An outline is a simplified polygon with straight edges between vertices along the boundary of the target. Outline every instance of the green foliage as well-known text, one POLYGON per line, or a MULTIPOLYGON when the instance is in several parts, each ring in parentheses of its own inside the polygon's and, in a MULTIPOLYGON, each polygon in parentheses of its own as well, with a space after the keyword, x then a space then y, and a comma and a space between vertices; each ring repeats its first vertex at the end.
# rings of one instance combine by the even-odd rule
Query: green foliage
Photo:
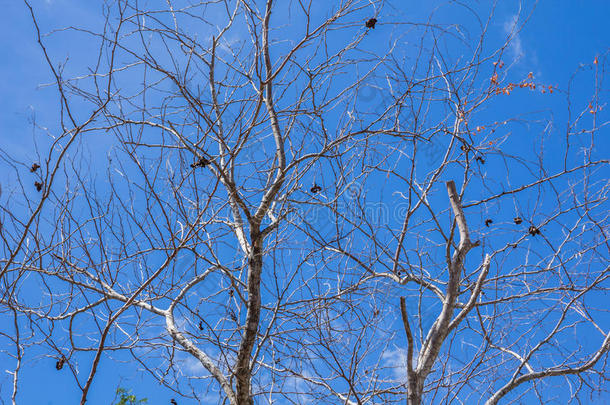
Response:
POLYGON ((116 395, 119 397, 117 402, 112 405, 140 405, 147 404, 147 398, 137 399, 136 396, 131 393, 131 391, 121 387, 116 389, 116 395))

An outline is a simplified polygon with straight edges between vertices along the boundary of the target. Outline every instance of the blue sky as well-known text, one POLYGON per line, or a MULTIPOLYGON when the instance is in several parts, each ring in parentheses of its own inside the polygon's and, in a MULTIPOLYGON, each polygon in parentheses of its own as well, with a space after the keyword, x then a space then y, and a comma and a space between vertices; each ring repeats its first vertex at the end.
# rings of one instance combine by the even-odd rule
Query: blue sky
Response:
MULTIPOLYGON (((610 3, 602 0, 559 1, 542 1, 536 7, 529 22, 519 34, 511 49, 512 56, 519 56, 517 64, 511 73, 516 76, 520 73, 524 76, 531 71, 539 82, 561 86, 565 84, 580 64, 589 64, 596 56, 604 52, 610 43, 606 17, 610 11, 610 3)), ((57 111, 56 106, 57 96, 52 86, 44 86, 53 80, 35 40, 33 26, 27 8, 19 1, 5 1, 0 30, 2 30, 0 72, 5 79, 0 83, 0 91, 3 95, 0 119, 0 140, 18 157, 32 157, 32 126, 28 124, 34 118, 45 126, 53 125, 57 111)), ((100 27, 98 1, 85 2, 73 0, 33 0, 43 32, 84 21, 87 26, 100 27)), ((84 41, 74 41, 67 35, 59 36, 67 42, 51 41, 49 47, 56 63, 62 62, 69 58, 71 67, 79 59, 90 44, 84 41)), ((491 28, 491 34, 499 37, 505 34, 516 12, 515 1, 502 1, 491 28)), ((414 2, 404 2, 403 15, 413 14, 424 19, 425 15, 414 2)), ((392 14, 385 16, 382 11, 380 22, 392 18, 392 14)), ((448 15, 447 22, 451 21, 452 16, 448 15)))
MULTIPOLYGON (((33 24, 27 8, 20 0, 4 0, 0 21, 0 91, 0 147, 17 160, 32 161, 36 157, 33 121, 52 132, 57 130, 57 94, 53 86, 44 86, 53 80, 35 39, 33 24)), ((607 20, 610 15, 610 2, 602 0, 546 0, 537 4, 528 23, 515 39, 505 60, 514 64, 510 74, 515 82, 533 72, 536 82, 563 88, 581 64, 591 64, 595 57, 608 51, 610 44, 610 31, 607 20)), ((24 379, 31 382, 33 389, 20 391, 22 404, 56 404, 75 403, 78 393, 65 370, 59 373, 53 370, 55 359, 43 358, 24 365, 24 379)), ((97 380, 90 396, 89 404, 109 404, 116 386, 131 388, 138 397, 149 397, 151 404, 165 404, 175 395, 135 372, 135 368, 128 365, 117 369, 112 362, 104 360, 97 380)), ((32 0, 43 32, 75 24, 100 27, 99 0, 32 0)), ((558 125, 565 121, 565 99, 560 92, 554 95, 516 95, 523 111, 551 110, 558 125)), ((83 56, 90 43, 70 40, 69 34, 60 34, 51 42, 50 50, 56 64, 68 58, 78 66, 88 62, 83 56), (57 38, 64 38, 65 42, 59 42, 57 38)), ((490 29, 490 36, 497 39, 504 37, 512 26, 516 9, 516 1, 500 1, 498 10, 490 29)), ((403 1, 398 11, 416 21, 425 21, 426 15, 417 1, 403 1)), ((591 98, 591 88, 585 79, 574 91, 573 98, 581 104, 578 108, 584 109, 591 98)), ((400 29, 382 24, 393 19, 395 11, 387 8, 379 12, 377 33, 400 29)), ((596 147, 597 157, 609 157, 610 139, 607 135, 596 147)), ((0 186, 7 191, 15 180, 9 172, 0 173, 0 186)), ((9 381, 4 374, 0 379, 5 400, 9 381)), ((455 15, 442 15, 438 17, 445 22, 451 22, 455 15)), ((610 99, 607 94, 601 94, 601 105, 610 99)), ((1 204, 8 195, 4 193, 0 197, 1 204)), ((564 128, 558 127, 554 131, 560 133, 564 128)), ((181 400, 180 404, 195 403, 181 400)), ((372 37, 369 45, 375 46, 372 37)))

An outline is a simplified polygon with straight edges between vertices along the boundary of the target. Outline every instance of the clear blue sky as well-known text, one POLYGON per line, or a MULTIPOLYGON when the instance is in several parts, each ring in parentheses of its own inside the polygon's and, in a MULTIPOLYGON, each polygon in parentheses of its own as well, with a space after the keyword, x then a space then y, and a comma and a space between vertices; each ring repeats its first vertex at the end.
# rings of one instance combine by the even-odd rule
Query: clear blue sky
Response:
MULTIPOLYGON (((11 154, 15 159, 27 161, 35 158, 32 120, 53 130, 57 124, 57 94, 54 88, 42 85, 53 81, 35 38, 32 21, 27 9, 20 0, 3 0, 0 18, 0 147, 11 154)), ((518 61, 512 72, 514 77, 525 77, 531 70, 538 82, 563 87, 580 64, 590 64, 596 56, 606 51, 610 45, 610 30, 607 25, 610 14, 610 0, 543 0, 537 6, 530 20, 510 50, 512 58, 519 55, 518 61)), ((59 405, 74 403, 78 393, 66 371, 56 373, 54 369, 55 359, 49 358, 25 364, 23 378, 31 383, 31 390, 21 392, 21 403, 59 405), (65 391, 57 392, 57 386, 66 386, 65 391), (46 394, 51 391, 57 393, 51 398, 46 394)), ((131 389, 140 397, 149 397, 149 404, 167 404, 174 394, 145 379, 141 379, 128 364, 119 369, 109 362, 104 362, 88 403, 93 405, 108 404, 115 388, 120 385, 131 389)), ((75 24, 94 25, 102 22, 99 13, 101 0, 32 0, 41 22, 43 31, 75 24)), ((490 30, 492 35, 506 35, 506 28, 515 12, 515 1, 500 1, 499 10, 490 30)), ((75 42, 59 43, 55 40, 51 49, 57 64, 67 57, 79 59, 79 50, 85 49, 90 44, 75 42)), ((523 110, 552 109, 560 114, 565 110, 565 103, 561 96, 543 98, 546 104, 535 105, 542 100, 538 98, 523 98, 523 110)), ((414 21, 423 21, 425 16, 420 9, 419 0, 401 1, 405 16, 412 10, 414 21)), ((610 138, 606 136, 606 140, 597 146, 598 157, 610 155, 610 138)), ((9 381, 4 365, 0 365, 3 374, 0 379, 6 396, 9 381)), ((3 188, 15 180, 6 173, 0 173, 0 184, 3 188)), ((590 93, 585 88, 575 90, 577 99, 588 100, 590 93)), ((393 19, 388 8, 378 16, 380 23, 393 19)), ((563 122, 561 115, 555 115, 556 123, 563 122)), ((610 98, 605 94, 601 104, 609 102, 610 98)), ((178 404, 189 404, 184 399, 178 404)), ((448 22, 452 16, 445 16, 448 22)))

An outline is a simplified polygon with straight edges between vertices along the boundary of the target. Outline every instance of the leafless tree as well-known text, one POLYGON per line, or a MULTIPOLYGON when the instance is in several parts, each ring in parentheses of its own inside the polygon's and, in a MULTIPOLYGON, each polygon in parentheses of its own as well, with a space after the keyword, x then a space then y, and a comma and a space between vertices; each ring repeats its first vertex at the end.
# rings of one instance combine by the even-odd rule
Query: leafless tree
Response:
POLYGON ((84 405, 106 361, 137 363, 139 371, 181 396, 207 403, 243 404, 266 403, 488 403, 536 398, 547 403, 557 393, 574 402, 605 395, 610 337, 605 302, 609 285, 607 161, 596 148, 609 120, 603 104, 605 53, 563 87, 538 82, 532 74, 520 78, 511 67, 510 47, 529 15, 524 10, 500 43, 489 39, 496 10, 476 10, 454 3, 443 5, 465 21, 448 25, 436 21, 436 8, 424 22, 412 21, 397 2, 347 0, 335 3, 158 0, 148 2, 117 0, 99 3, 105 23, 99 28, 81 21, 60 30, 42 25, 31 1, 23 0, 33 20, 36 39, 53 77, 59 98, 57 126, 35 124, 36 153, 26 159, 2 150, 2 165, 12 181, 3 185, 1 222, 2 254, 0 263, 2 364, 10 364, 11 385, 1 395, 16 404, 23 385, 22 370, 52 357, 56 369, 72 374, 84 405), (568 109, 562 135, 547 112, 522 111, 518 97, 564 97, 568 109), (62 37, 84 42, 88 49, 60 64, 50 44, 62 37), (571 89, 586 81, 592 91, 584 106, 571 89))

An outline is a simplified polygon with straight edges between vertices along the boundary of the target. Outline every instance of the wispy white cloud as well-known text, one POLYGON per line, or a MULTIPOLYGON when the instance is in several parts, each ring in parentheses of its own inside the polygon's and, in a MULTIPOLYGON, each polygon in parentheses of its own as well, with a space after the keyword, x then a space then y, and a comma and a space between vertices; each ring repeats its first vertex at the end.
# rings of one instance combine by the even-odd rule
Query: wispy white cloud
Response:
POLYGON ((513 55, 512 55, 514 59, 519 59, 524 57, 525 53, 521 37, 519 33, 519 14, 514 14, 508 18, 508 19, 503 25, 504 32, 508 35, 510 42, 510 49, 513 55))
POLYGON ((407 350, 402 348, 396 348, 385 351, 382 355, 382 360, 384 367, 392 370, 393 378, 398 382, 407 382, 408 379, 406 365, 407 367, 407 350))
POLYGON ((186 374, 192 376, 199 376, 207 374, 207 372, 202 364, 199 360, 192 356, 188 356, 183 360, 182 367, 182 371, 186 374))

